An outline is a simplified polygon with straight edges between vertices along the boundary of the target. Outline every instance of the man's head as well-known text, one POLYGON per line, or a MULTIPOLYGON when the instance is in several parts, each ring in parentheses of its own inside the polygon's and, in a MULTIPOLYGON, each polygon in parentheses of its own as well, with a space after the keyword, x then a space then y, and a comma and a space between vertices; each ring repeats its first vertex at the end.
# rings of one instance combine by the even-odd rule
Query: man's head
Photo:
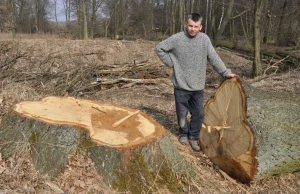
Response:
POLYGON ((188 33, 191 37, 195 37, 199 32, 202 28, 202 27, 201 23, 203 18, 197 13, 193 13, 188 15, 187 20, 185 23, 185 27, 188 33))

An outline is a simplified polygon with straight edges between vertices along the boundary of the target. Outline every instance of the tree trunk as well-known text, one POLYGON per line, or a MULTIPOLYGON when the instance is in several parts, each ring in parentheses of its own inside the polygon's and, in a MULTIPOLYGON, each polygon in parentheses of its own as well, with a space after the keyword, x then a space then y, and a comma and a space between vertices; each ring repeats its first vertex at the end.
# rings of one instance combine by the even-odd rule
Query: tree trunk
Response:
POLYGON ((300 123, 299 116, 300 100, 299 96, 295 96, 276 93, 276 94, 258 90, 245 84, 243 85, 239 78, 232 78, 224 81, 217 90, 215 96, 205 104, 205 114, 204 127, 202 127, 200 134, 200 145, 202 150, 213 162, 230 175, 245 183, 248 183, 253 180, 283 173, 289 173, 300 170, 300 123))
POLYGON ((281 35, 283 27, 281 26, 283 26, 283 22, 284 18, 287 5, 287 1, 285 0, 284 0, 283 7, 282 6, 282 11, 279 22, 277 33, 277 39, 276 43, 277 41, 277 46, 280 46, 281 39, 281 35))
POLYGON ((108 30, 110 22, 110 20, 106 19, 105 22, 105 38, 108 37, 108 30))
POLYGON ((194 12, 194 0, 191 0, 190 3, 190 8, 189 12, 192 13, 194 12))
POLYGON ((184 2, 183 0, 179 0, 179 25, 178 23, 179 27, 179 31, 183 31, 184 27, 184 21, 185 23, 184 18, 184 2))
POLYGON ((249 43, 248 35, 243 22, 243 18, 241 16, 240 18, 242 27, 244 35, 246 42, 246 44, 250 44, 249 43))
POLYGON ((82 5, 83 21, 83 39, 86 40, 88 39, 88 32, 87 19, 87 15, 86 4, 86 0, 82 0, 82 5))
POLYGON ((39 20, 40 7, 39 0, 36 0, 35 3, 34 7, 35 5, 35 25, 36 33, 39 33, 39 26, 40 28, 39 23, 40 23, 39 20))
MULTIPOLYGON (((283 59, 285 59, 282 63, 290 65, 297 67, 300 65, 300 53, 294 52, 294 50, 289 51, 288 49, 292 49, 290 48, 286 49, 277 47, 273 48, 267 46, 263 46, 260 48, 260 52, 262 56, 265 56, 280 60, 283 59)), ((240 51, 246 52, 250 54, 254 52, 253 47, 250 45, 249 45, 242 43, 237 43, 230 41, 222 40, 218 40, 216 44, 216 46, 227 47, 225 48, 234 49, 240 51)))
POLYGON ((30 102, 22 102, 13 107, 12 111, 4 117, 0 126, 0 151, 6 159, 26 145, 30 146, 34 164, 38 171, 52 177, 59 176, 67 166, 68 159, 68 155, 77 149, 83 149, 93 161, 97 170, 104 178, 107 184, 114 189, 121 192, 129 191, 132 193, 155 193, 158 187, 165 187, 170 191, 174 193, 183 193, 183 187, 177 179, 176 173, 193 175, 191 168, 180 155, 176 147, 169 139, 164 128, 151 118, 141 111, 118 106, 114 106, 105 104, 100 104, 90 101, 71 98, 47 97, 40 101, 30 102))
POLYGON ((57 0, 54 0, 54 13, 56 24, 57 25, 58 24, 57 13, 57 0))
POLYGON ((81 8, 82 10, 81 6, 82 8, 81 4, 81 0, 76 0, 76 6, 77 4, 76 9, 77 21, 78 31, 77 29, 78 33, 78 37, 81 39, 83 37, 82 30, 82 13, 81 8))
POLYGON ((221 19, 217 34, 216 39, 218 40, 222 35, 227 25, 231 19, 231 17, 234 5, 234 0, 230 0, 226 13, 224 17, 223 22, 221 19))
POLYGON ((113 25, 114 23, 113 28, 113 39, 117 39, 118 34, 117 33, 117 18, 116 14, 117 14, 116 2, 114 0, 115 4, 113 6, 113 13, 114 21, 113 25))
POLYGON ((263 1, 265 0, 255 0, 254 22, 254 35, 253 39, 254 51, 253 68, 252 73, 253 77, 256 77, 262 75, 262 71, 260 55, 260 51, 261 35, 261 19, 263 7, 263 1))
POLYGON ((208 31, 208 19, 209 13, 208 15, 209 11, 209 4, 210 0, 206 0, 206 12, 205 16, 206 14, 205 21, 205 32, 207 35, 208 31))
POLYGON ((92 13, 91 13, 92 15, 91 20, 90 35, 91 38, 94 38, 94 32, 95 34, 94 29, 95 31, 96 16, 97 9, 96 8, 96 0, 92 0, 92 13))

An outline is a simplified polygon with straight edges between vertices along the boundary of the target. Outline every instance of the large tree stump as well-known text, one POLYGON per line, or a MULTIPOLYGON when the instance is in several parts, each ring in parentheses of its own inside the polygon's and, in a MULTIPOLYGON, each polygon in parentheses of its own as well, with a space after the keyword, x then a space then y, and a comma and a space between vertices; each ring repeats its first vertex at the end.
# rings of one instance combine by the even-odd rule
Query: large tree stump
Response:
POLYGON ((255 179, 261 179, 268 176, 300 170, 300 97, 296 96, 277 93, 271 93, 259 90, 242 83, 239 78, 226 79, 219 87, 216 92, 214 97, 207 102, 205 106, 205 118, 203 127, 200 133, 200 144, 203 151, 213 162, 230 175, 236 178, 242 182, 247 183, 255 179))
POLYGON ((178 151, 168 137, 164 128, 158 123, 141 111, 119 106, 100 104, 90 101, 71 98, 48 97, 38 101, 29 101, 20 103, 14 106, 10 112, 5 115, 0 126, 0 151, 4 157, 8 157, 22 148, 27 145, 31 148, 32 157, 37 170, 43 173, 54 177, 60 175, 62 171, 66 168, 68 155, 76 149, 82 149, 86 151, 88 156, 93 160, 98 171, 104 178, 107 184, 116 190, 121 191, 131 191, 132 193, 153 192, 157 190, 157 185, 175 193, 182 192, 182 186, 177 179, 179 172, 183 175, 192 174, 190 166, 183 160, 178 151))

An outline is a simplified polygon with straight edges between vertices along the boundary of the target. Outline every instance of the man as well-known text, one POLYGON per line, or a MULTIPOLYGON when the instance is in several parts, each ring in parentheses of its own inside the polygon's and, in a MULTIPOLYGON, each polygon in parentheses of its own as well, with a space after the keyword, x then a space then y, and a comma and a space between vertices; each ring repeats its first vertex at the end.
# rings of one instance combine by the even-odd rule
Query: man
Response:
POLYGON ((223 77, 231 78, 237 76, 231 72, 230 69, 227 69, 213 47, 208 36, 200 31, 202 27, 201 23, 203 18, 197 13, 191 13, 188 17, 185 23, 185 31, 175 34, 158 44, 155 50, 158 56, 162 61, 166 65, 173 68, 173 81, 177 118, 181 133, 179 137, 179 142, 184 145, 189 143, 194 151, 200 151, 200 148, 198 144, 200 130, 204 119, 203 100, 203 93, 205 85, 206 73, 206 69, 208 62, 212 65, 215 70, 223 77), (188 112, 190 112, 191 116, 190 123, 187 118, 188 112))

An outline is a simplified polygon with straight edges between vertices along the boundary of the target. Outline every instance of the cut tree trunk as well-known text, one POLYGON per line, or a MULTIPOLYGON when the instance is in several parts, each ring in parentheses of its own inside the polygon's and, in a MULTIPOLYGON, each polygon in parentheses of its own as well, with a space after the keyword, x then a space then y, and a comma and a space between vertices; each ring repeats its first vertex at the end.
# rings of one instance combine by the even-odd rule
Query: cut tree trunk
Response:
POLYGON ((224 81, 217 90, 215 96, 206 103, 205 108, 205 117, 204 124, 200 132, 200 145, 202 150, 211 160, 214 163, 227 173, 233 177, 244 183, 248 183, 253 180, 261 179, 266 177, 283 173, 288 173, 300 170, 300 100, 299 96, 276 93, 271 93, 259 90, 242 83, 239 78, 232 78, 224 81))
POLYGON ((128 191, 132 193, 151 192, 156 192, 158 187, 163 187, 170 191, 175 193, 182 192, 183 187, 177 179, 178 175, 192 175, 193 173, 188 163, 183 160, 175 146, 168 137, 165 129, 158 123, 141 111, 119 106, 115 106, 106 104, 100 104, 90 101, 71 98, 48 97, 38 101, 29 101, 20 103, 14 106, 10 112, 5 115, 0 126, 0 152, 6 158, 26 147, 30 148, 34 164, 37 170, 42 173, 54 177, 59 176, 67 166, 69 154, 77 149, 83 149, 93 161, 97 170, 104 178, 107 184, 114 189, 121 192, 128 191))
MULTIPOLYGON (((284 63, 289 64, 298 67, 299 67, 300 63, 300 53, 295 50, 293 51, 289 51, 283 48, 277 47, 265 46, 261 46, 261 50, 260 51, 263 56, 269 57, 280 60, 283 59, 285 59, 284 63)), ((225 48, 233 49, 249 53, 250 54, 254 51, 252 46, 242 43, 237 43, 230 41, 223 40, 219 40, 216 42, 216 46, 227 47, 225 48)))

